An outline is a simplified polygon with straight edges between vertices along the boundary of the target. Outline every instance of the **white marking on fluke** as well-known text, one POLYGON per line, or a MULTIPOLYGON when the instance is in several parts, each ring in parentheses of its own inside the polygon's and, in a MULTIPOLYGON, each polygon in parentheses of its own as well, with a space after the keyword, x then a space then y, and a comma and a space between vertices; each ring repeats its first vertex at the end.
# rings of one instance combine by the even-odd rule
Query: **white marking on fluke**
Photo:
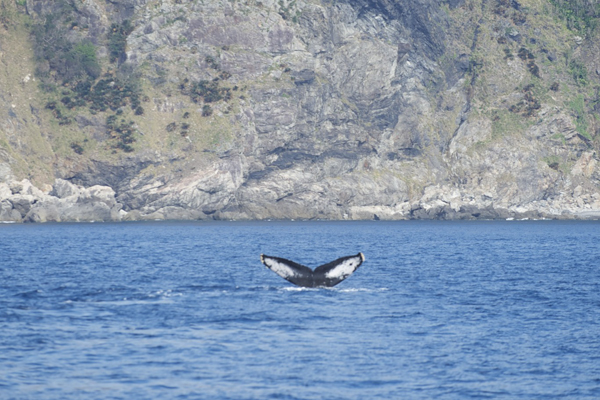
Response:
POLYGON ((331 287, 336 285, 348 277, 361 265, 365 258, 361 252, 356 255, 343 257, 318 267, 314 271, 307 267, 290 260, 282 258, 269 256, 261 254, 261 262, 268 268, 283 278, 296 285, 303 287, 331 287))
POLYGON ((294 269, 287 264, 283 262, 281 262, 275 258, 271 258, 267 256, 266 262, 265 260, 265 256, 261 254, 261 261, 266 265, 273 271, 282 277, 286 279, 294 277, 298 275, 295 269, 294 269), (268 262, 268 265, 265 263, 268 262))
POLYGON ((355 258, 345 260, 345 261, 339 264, 335 267, 328 271, 325 275, 328 278, 333 278, 346 277, 353 273, 363 260, 358 260, 355 258))

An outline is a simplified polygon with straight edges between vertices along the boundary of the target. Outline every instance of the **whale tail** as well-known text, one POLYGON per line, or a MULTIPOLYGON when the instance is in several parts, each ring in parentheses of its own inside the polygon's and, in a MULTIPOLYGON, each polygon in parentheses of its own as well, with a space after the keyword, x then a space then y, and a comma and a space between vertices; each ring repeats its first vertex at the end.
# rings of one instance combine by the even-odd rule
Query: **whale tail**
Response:
POLYGON ((361 265, 365 258, 362 252, 358 254, 339 258, 333 261, 318 267, 313 271, 310 268, 287 259, 261 254, 261 262, 268 268, 283 278, 298 286, 305 287, 333 287, 347 278, 361 265))

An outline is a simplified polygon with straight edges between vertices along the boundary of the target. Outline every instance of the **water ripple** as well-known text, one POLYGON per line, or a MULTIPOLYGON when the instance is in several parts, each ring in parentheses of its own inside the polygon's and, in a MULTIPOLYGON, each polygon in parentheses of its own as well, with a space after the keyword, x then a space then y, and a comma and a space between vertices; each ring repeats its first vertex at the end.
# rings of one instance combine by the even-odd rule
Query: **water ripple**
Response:
POLYGON ((0 225, 0 255, 4 255, 0 278, 0 398, 89 399, 137 398, 222 399, 304 399, 557 398, 600 399, 600 245, 600 224, 588 222, 379 222, 170 223, 15 225, 0 225), (278 254, 313 266, 360 250, 367 254, 367 261, 351 278, 331 289, 296 288, 261 266, 258 254, 278 254))

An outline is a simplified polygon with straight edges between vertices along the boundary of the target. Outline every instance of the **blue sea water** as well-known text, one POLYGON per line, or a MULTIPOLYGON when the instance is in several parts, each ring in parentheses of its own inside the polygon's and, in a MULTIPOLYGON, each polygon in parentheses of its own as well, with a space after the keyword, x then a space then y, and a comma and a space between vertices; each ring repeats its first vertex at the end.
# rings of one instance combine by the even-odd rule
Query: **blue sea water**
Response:
POLYGON ((230 222, 0 225, 0 399, 555 399, 600 399, 600 222, 517 221, 505 222, 372 222, 230 222), (290 258, 311 267, 362 250, 367 261, 348 279, 331 289, 302 289, 293 286, 260 264, 260 253, 290 258))

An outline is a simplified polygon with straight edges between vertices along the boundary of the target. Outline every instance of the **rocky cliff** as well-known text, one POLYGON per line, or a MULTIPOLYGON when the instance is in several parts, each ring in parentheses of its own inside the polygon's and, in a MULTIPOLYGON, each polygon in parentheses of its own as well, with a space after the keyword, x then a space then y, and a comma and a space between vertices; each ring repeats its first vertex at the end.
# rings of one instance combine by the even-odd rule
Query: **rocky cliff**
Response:
POLYGON ((368 0, 321 1, 317 0, 204 0, 22 0, 2 0, 0 37, 0 220, 29 221, 175 219, 351 219, 596 218, 600 216, 599 116, 600 55, 596 5, 593 1, 572 3, 546 0, 368 0))

